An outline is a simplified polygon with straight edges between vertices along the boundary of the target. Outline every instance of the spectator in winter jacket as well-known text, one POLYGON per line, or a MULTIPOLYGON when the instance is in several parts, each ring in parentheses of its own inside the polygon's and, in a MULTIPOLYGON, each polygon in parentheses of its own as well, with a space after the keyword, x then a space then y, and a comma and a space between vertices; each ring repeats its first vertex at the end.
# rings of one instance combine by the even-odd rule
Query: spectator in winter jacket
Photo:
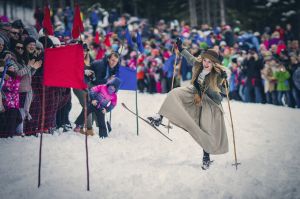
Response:
POLYGON ((98 15, 97 11, 95 7, 93 7, 93 9, 89 16, 90 23, 92 27, 93 31, 93 36, 95 36, 96 30, 100 19, 98 15))
POLYGON ((237 58, 233 58, 232 61, 231 66, 229 68, 231 72, 231 74, 229 78, 229 89, 230 87, 229 95, 231 99, 237 100, 241 100, 241 97, 239 95, 239 70, 237 60, 237 58))
POLYGON ((255 51, 251 50, 250 50, 245 61, 242 63, 243 67, 242 71, 246 77, 245 94, 245 101, 247 102, 251 102, 262 103, 263 101, 263 88, 261 76, 261 71, 263 67, 264 66, 262 61, 258 56, 258 55, 255 51))
MULTIPOLYGON (((120 79, 115 77, 116 78, 113 78, 105 84, 99 85, 91 88, 90 94, 89 94, 91 102, 88 104, 87 113, 88 115, 93 112, 96 114, 97 120, 99 127, 99 134, 100 138, 104 138, 108 136, 105 121, 105 113, 109 112, 116 106, 117 102, 117 94, 116 94, 119 88, 121 83, 120 79)), ((83 109, 81 113, 79 116, 76 121, 75 120, 76 125, 83 125, 84 121, 84 112, 83 109)))
POLYGON ((274 78, 274 70, 273 68, 276 64, 275 60, 271 58, 269 58, 265 60, 265 65, 263 70, 261 71, 262 77, 264 80, 264 90, 266 97, 266 101, 268 104, 272 104, 277 105, 277 95, 275 85, 276 87, 276 78, 274 78))
MULTIPOLYGON (((13 63, 6 62, 9 64, 7 72, 4 78, 4 84, 2 88, 3 95, 6 98, 2 99, 2 100, 4 107, 4 114, 1 114, 0 136, 1 137, 13 136, 15 134, 17 126, 20 124, 21 120, 21 116, 19 110, 19 95, 20 77, 16 75, 16 69, 13 65, 13 63)), ((1 76, 3 71, 4 67, 0 67, 1 76)))
POLYGON ((145 81, 145 68, 143 62, 139 62, 141 63, 138 63, 137 68, 137 83, 138 89, 142 94, 144 91, 145 86, 146 88, 145 81))
POLYGON ((42 61, 38 61, 36 62, 33 58, 33 56, 35 49, 36 42, 35 39, 28 37, 25 41, 23 46, 23 42, 18 41, 13 51, 15 56, 15 61, 18 68, 17 75, 21 77, 20 88, 19 87, 20 107, 20 112, 22 116, 23 121, 17 129, 17 133, 18 133, 22 135, 23 133, 23 124, 26 117, 30 120, 31 118, 29 111, 33 97, 32 88, 31 83, 32 85, 32 76, 36 71, 36 69, 40 68, 42 63, 42 61), (23 58, 24 52, 28 58, 26 63, 25 63, 23 58))
POLYGON ((297 57, 293 56, 291 58, 291 70, 292 82, 291 80, 292 85, 291 86, 292 92, 297 108, 300 108, 300 64, 298 60, 297 61, 297 57))
POLYGON ((119 54, 115 53, 117 52, 112 52, 108 57, 103 59, 104 60, 97 60, 93 62, 91 66, 91 70, 93 70, 95 74, 95 80, 92 81, 93 85, 95 85, 106 84, 107 82, 110 78, 118 76, 119 70, 119 54))
POLYGON ((290 88, 289 81, 288 81, 290 77, 290 73, 288 72, 283 64, 281 64, 280 67, 279 71, 276 71, 274 74, 274 76, 277 81, 277 85, 278 101, 279 105, 289 105, 290 103, 290 99, 289 92, 290 88), (283 103, 283 98, 285 99, 285 103, 283 103))

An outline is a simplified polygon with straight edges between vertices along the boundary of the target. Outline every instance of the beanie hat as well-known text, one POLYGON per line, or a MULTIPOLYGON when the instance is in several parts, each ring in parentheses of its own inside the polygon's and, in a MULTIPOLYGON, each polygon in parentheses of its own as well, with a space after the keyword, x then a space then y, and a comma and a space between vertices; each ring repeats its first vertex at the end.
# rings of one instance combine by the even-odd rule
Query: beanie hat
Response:
POLYGON ((54 46, 60 46, 61 45, 60 40, 56 37, 49 35, 49 37, 51 40, 54 46))
POLYGON ((38 48, 42 50, 43 50, 43 44, 41 42, 37 41, 36 44, 36 48, 38 48))
POLYGON ((39 43, 40 41, 43 45, 44 49, 46 48, 50 48, 53 47, 53 43, 51 39, 47 37, 43 36, 39 38, 39 43), (47 42, 47 46, 45 48, 45 46, 47 42), (46 42, 45 40, 46 38, 46 42))
POLYGON ((212 61, 212 62, 220 64, 219 56, 217 52, 216 51, 212 49, 209 49, 201 55, 202 58, 206 58, 212 61))
POLYGON ((19 19, 17 20, 16 20, 12 23, 12 27, 18 29, 22 29, 20 28, 24 29, 24 25, 22 21, 19 19))
POLYGON ((109 86, 111 85, 115 87, 117 93, 117 91, 118 91, 121 84, 121 80, 118 78, 116 77, 112 79, 107 82, 106 85, 109 86))
POLYGON ((35 39, 31 37, 27 37, 24 41, 24 47, 25 47, 30 43, 36 43, 36 40, 35 39))

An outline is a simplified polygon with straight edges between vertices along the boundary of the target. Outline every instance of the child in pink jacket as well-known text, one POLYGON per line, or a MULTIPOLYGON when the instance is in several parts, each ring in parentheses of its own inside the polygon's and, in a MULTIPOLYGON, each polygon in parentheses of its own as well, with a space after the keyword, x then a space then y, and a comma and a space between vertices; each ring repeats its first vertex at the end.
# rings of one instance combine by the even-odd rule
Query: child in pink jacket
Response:
MULTIPOLYGON (((88 115, 93 112, 96 114, 98 126, 99 126, 99 134, 100 138, 104 138, 108 136, 105 121, 105 113, 110 111, 116 106, 117 102, 117 96, 116 94, 120 86, 121 82, 119 78, 113 78, 105 84, 99 85, 91 88, 89 95, 90 97, 90 101, 87 108, 87 113, 88 115)), ((84 120, 84 112, 83 110, 75 122, 76 125, 83 126, 84 120)))

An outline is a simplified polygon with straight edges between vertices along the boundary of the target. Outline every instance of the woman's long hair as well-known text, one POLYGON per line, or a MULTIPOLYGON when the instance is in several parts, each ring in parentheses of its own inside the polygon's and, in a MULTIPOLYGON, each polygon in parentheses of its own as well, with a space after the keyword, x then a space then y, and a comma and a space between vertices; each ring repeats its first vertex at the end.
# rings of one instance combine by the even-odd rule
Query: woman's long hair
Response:
MULTIPOLYGON (((212 90, 216 92, 220 92, 221 91, 219 87, 222 82, 221 83, 222 79, 220 77, 222 69, 223 70, 225 70, 225 67, 219 64, 213 63, 212 69, 208 76, 205 80, 205 86, 204 90, 206 90, 208 87, 212 89, 212 90)), ((200 62, 196 62, 199 66, 195 65, 196 69, 193 71, 199 74, 197 76, 196 74, 192 80, 192 84, 195 81, 197 81, 197 79, 200 73, 202 72, 203 68, 203 63, 202 61, 200 62)), ((196 105, 200 105, 202 98, 197 92, 194 97, 194 101, 196 105)))

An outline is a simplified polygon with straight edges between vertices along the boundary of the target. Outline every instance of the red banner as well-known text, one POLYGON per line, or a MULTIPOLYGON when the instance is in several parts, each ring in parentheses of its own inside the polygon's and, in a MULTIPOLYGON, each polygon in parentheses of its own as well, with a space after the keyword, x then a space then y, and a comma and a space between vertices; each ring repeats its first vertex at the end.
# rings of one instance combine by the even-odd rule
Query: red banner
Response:
POLYGON ((76 44, 78 45, 73 45, 56 48, 48 48, 45 50, 44 69, 44 85, 47 86, 60 87, 71 88, 84 89, 87 87, 84 81, 84 58, 83 49, 82 45, 76 44))

